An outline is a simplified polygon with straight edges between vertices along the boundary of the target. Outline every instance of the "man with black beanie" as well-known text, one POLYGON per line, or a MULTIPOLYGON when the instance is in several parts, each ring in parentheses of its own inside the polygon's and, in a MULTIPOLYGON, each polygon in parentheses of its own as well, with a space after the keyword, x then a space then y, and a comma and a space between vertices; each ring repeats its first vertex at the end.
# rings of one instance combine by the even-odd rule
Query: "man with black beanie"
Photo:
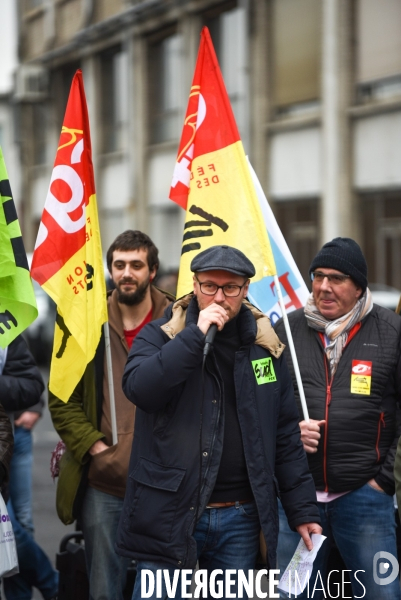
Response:
MULTIPOLYGON (((367 283, 367 265, 359 245, 350 238, 336 238, 324 245, 313 260, 309 270, 312 282, 312 292, 305 307, 288 314, 303 383, 310 420, 300 422, 301 436, 315 484, 324 534, 329 538, 323 545, 315 562, 311 580, 314 584, 319 571, 321 579, 312 598, 330 597, 330 584, 326 571, 331 545, 335 543, 350 574, 354 598, 362 597, 366 600, 400 600, 393 500, 394 488, 393 466, 397 443, 400 433, 397 403, 401 390, 401 320, 398 315, 374 304, 367 283)), ((281 508, 278 556, 280 570, 285 568, 298 544, 299 536, 291 531, 281 508)), ((281 319, 275 327, 280 339, 287 341, 284 326, 281 319)), ((286 357, 299 398, 291 357, 286 349, 286 357)), ((306 591, 297 598, 307 598, 306 591)))

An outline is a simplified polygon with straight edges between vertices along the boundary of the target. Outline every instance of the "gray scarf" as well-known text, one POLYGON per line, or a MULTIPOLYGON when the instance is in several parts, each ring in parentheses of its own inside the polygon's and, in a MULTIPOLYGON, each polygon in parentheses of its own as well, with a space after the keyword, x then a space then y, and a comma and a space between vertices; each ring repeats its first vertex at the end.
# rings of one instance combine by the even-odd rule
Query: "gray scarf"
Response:
POLYGON ((353 308, 349 312, 335 320, 328 320, 317 310, 312 293, 309 297, 304 310, 309 327, 324 333, 330 341, 325 348, 326 355, 329 362, 331 375, 334 376, 342 354, 343 349, 347 341, 349 332, 355 324, 359 322, 372 310, 373 302, 370 290, 367 288, 365 292, 357 301, 353 308))

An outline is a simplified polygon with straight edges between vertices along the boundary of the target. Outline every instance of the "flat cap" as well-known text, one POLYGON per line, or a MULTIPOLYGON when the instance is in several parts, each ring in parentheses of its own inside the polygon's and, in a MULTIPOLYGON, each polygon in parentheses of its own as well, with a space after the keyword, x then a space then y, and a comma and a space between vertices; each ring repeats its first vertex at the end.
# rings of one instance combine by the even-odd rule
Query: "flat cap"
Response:
POLYGON ((224 245, 217 245, 204 250, 194 257, 191 263, 190 268, 192 272, 201 272, 213 270, 224 270, 242 276, 250 278, 255 275, 255 268, 251 261, 238 249, 224 245))

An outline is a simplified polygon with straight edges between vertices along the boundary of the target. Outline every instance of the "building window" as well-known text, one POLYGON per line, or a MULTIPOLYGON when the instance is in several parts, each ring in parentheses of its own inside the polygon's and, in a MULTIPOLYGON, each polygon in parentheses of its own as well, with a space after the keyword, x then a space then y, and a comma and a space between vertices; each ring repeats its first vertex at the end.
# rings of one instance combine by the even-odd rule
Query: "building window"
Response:
POLYGON ((32 125, 33 137, 33 165, 42 165, 47 163, 47 145, 48 115, 49 107, 44 103, 36 103, 32 105, 32 117, 33 121, 32 125))
POLYGON ((227 91, 240 133, 242 138, 246 137, 247 131, 247 104, 246 100, 247 80, 246 76, 247 64, 247 56, 246 45, 247 41, 246 26, 246 14, 244 9, 236 6, 238 2, 231 2, 218 9, 218 8, 204 15, 204 23, 209 29, 220 66, 227 91))
POLYGON ((310 289, 309 267, 319 248, 319 237, 318 233, 319 229, 318 225, 319 221, 318 200, 313 200, 280 201, 275 203, 275 213, 277 221, 294 259, 307 286, 310 289))
POLYGON ((321 29, 322 13, 321 0, 273 0, 272 7, 272 52, 273 96, 275 107, 284 107, 289 105, 312 102, 320 99, 321 69, 321 29))
POLYGON ((101 108, 100 112, 101 118, 100 128, 101 134, 101 148, 103 153, 109 153, 118 151, 123 148, 123 143, 124 129, 127 118, 128 107, 127 102, 127 91, 125 87, 127 79, 127 64, 126 55, 119 46, 102 53, 100 60, 101 94, 101 108))
POLYGON ((364 232, 363 247, 368 265, 368 275, 369 283, 387 285, 401 289, 401 191, 391 193, 361 195, 361 215, 363 215, 364 232))
POLYGON ((387 0, 383 3, 376 0, 358 0, 357 5, 356 30, 357 43, 356 54, 356 77, 358 86, 357 94, 360 101, 385 97, 401 93, 401 0, 387 0))
POLYGON ((183 72, 182 49, 182 38, 180 34, 175 33, 149 43, 148 66, 149 96, 150 142, 155 144, 179 139, 182 130, 184 110, 183 106, 182 79, 183 72))

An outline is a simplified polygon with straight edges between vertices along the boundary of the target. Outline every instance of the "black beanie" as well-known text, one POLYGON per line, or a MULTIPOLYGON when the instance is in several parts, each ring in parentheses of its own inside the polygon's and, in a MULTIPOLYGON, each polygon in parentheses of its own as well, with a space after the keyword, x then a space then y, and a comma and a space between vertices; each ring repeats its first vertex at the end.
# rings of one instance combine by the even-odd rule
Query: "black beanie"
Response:
POLYGON ((332 268, 350 276, 357 286, 362 287, 362 293, 364 293, 367 287, 367 266, 365 258, 359 245, 352 239, 338 237, 325 244, 315 257, 312 262, 309 269, 309 274, 319 268, 332 268))

